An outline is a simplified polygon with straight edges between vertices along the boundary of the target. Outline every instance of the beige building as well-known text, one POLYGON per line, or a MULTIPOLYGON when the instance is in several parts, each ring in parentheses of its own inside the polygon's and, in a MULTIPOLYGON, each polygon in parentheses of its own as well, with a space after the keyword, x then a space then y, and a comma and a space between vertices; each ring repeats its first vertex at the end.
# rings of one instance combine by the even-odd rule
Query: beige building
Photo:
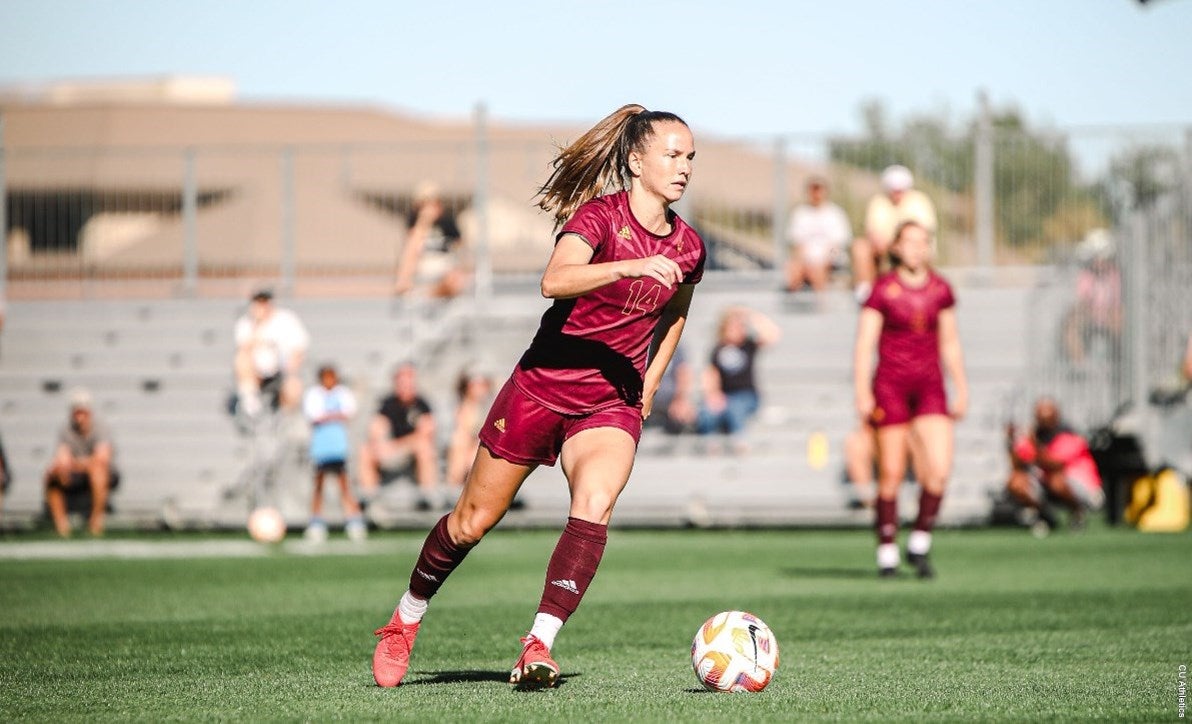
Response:
MULTIPOLYGON (((380 277, 391 271, 403 238, 411 197, 419 182, 435 182, 459 213, 461 226, 470 244, 488 243, 494 271, 536 271, 543 266, 551 246, 551 221, 533 206, 533 196, 547 176, 555 143, 567 143, 583 127, 517 125, 469 118, 428 118, 375 107, 239 103, 229 80, 166 77, 158 80, 63 84, 0 93, 8 209, 8 255, 12 294, 19 294, 20 283, 71 278, 171 278, 181 275, 191 246, 197 276, 202 280, 272 275, 290 260, 297 279, 380 277)), ((773 212, 775 171, 767 149, 701 137, 697 122, 697 176, 680 212, 753 257, 773 254, 769 229, 740 219, 773 212)), ((787 187, 793 198, 801 189, 802 175, 794 165, 787 169, 787 187)))

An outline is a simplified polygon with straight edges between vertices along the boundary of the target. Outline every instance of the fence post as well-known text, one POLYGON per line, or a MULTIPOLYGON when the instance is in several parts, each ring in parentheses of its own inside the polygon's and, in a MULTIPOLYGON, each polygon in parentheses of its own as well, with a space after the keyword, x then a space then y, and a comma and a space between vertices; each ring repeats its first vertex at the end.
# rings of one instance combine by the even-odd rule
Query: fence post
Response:
POLYGON ((192 146, 184 150, 184 168, 182 210, 183 236, 183 278, 182 289, 184 296, 192 297, 197 294, 198 274, 197 225, 197 184, 195 162, 196 149, 192 146))
POLYGON ((982 90, 978 95, 978 114, 974 147, 974 217, 977 264, 980 273, 985 276, 991 272, 994 261, 994 156, 992 123, 988 95, 982 90))
POLYGON ((1147 399, 1149 383, 1148 374, 1147 295, 1148 278, 1147 269, 1147 225, 1144 211, 1136 206, 1131 212, 1130 223, 1130 260, 1127 303, 1130 345, 1130 398, 1138 411, 1147 399))
POLYGON ((289 296, 293 294, 295 275, 294 200, 294 146, 286 146, 282 149, 281 168, 281 238, 280 287, 282 294, 289 296))
POLYGON ((492 298, 493 276, 487 212, 488 198, 488 177, 489 147, 487 135, 487 108, 483 101, 475 105, 474 122, 476 165, 472 206, 476 224, 475 252, 476 256, 474 293, 476 298, 482 305, 492 298))
POLYGON ((785 258, 784 247, 788 195, 787 182, 787 141, 785 137, 779 136, 775 139, 773 153, 774 173, 772 235, 774 270, 779 279, 778 286, 784 286, 783 277, 783 270, 785 266, 785 258))

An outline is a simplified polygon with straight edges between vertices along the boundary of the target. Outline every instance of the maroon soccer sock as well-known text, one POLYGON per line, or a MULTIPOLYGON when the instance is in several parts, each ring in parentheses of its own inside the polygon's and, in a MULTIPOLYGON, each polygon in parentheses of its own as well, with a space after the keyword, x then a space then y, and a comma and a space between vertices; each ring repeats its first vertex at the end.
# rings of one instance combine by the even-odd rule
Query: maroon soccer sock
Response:
POLYGON ((599 566, 607 542, 607 526, 570 517, 548 564, 544 589, 538 612, 552 615, 565 622, 578 607, 599 566))
POLYGON ((930 533, 933 529, 942 501, 942 496, 931 493, 924 489, 921 493, 919 503, 919 511, 913 529, 930 533))
POLYGON ((447 517, 445 514, 430 532, 424 543, 410 579, 410 591, 419 598, 430 599, 439 589, 450 574, 463 560, 471 549, 458 547, 451 540, 447 530, 447 517))
POLYGON ((879 544, 893 544, 896 538, 898 527, 897 498, 886 498, 878 497, 876 504, 876 531, 878 536, 879 544))

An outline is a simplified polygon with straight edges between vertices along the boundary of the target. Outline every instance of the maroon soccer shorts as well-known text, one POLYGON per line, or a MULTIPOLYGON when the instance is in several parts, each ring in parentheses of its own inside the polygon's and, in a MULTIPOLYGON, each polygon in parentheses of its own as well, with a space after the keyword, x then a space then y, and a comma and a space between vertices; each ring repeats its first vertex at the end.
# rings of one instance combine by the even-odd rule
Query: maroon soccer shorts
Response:
POLYGON ((495 456, 516 464, 553 466, 565 441, 582 430, 600 427, 613 427, 626 431, 636 443, 640 440, 642 428, 641 410, 621 404, 584 415, 565 415, 551 410, 526 395, 509 379, 496 397, 479 435, 480 442, 495 456))
POLYGON ((875 408, 870 420, 874 426, 881 427, 908 423, 915 417, 936 414, 948 415, 946 392, 942 378, 937 376, 913 379, 890 380, 879 377, 875 378, 873 385, 875 408))

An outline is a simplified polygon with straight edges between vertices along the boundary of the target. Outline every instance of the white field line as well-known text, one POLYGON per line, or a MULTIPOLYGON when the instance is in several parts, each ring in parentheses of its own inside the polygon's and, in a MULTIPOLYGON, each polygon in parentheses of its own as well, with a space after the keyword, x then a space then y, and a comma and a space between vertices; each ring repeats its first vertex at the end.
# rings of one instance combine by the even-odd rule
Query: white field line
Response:
POLYGON ((250 540, 171 541, 99 540, 73 540, 0 543, 0 560, 81 560, 107 558, 113 559, 249 558, 276 555, 318 556, 396 553, 397 541, 384 541, 357 543, 349 541, 332 541, 316 544, 298 538, 275 545, 260 544, 250 540))

